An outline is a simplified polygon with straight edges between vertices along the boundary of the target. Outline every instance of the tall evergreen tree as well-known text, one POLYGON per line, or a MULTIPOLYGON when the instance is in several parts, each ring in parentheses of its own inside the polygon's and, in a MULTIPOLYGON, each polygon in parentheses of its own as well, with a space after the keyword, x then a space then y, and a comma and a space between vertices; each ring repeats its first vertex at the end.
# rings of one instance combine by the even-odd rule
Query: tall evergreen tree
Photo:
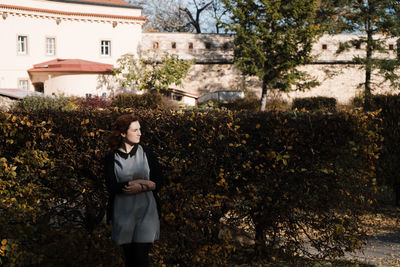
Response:
POLYGON ((357 33, 354 38, 341 44, 337 52, 339 53, 354 47, 366 48, 364 55, 358 55, 353 58, 353 62, 360 65, 365 71, 365 79, 363 84, 365 101, 367 101, 371 95, 376 84, 373 83, 372 75, 377 74, 383 77, 383 82, 389 81, 391 86, 400 88, 399 80, 400 76, 396 72, 400 63, 397 57, 388 57, 389 48, 388 50, 386 39, 391 37, 398 36, 400 32, 400 19, 399 21, 400 2, 391 0, 321 0, 319 11, 324 24, 330 33, 357 33))
POLYGON ((300 71, 298 67, 311 62, 310 55, 313 43, 318 37, 322 30, 316 23, 317 0, 221 0, 232 14, 232 23, 227 26, 230 31, 236 33, 234 41, 234 57, 235 65, 245 74, 258 76, 262 83, 261 111, 265 109, 267 97, 267 90, 275 88, 284 91, 308 89, 318 83, 304 72, 300 71))

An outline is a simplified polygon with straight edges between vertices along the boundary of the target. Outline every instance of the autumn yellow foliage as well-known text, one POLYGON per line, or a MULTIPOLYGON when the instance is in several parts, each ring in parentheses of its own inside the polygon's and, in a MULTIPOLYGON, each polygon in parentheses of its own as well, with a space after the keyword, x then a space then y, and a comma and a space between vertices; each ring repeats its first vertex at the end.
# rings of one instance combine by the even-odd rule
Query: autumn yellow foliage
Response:
POLYGON ((102 175, 101 161, 107 149, 106 142, 112 122, 123 112, 134 112, 139 116, 143 130, 142 142, 153 149, 165 171, 166 179, 159 184, 162 204, 161 223, 161 240, 155 243, 152 255, 153 266, 232 266, 261 258, 302 255, 314 257, 308 249, 311 245, 321 258, 341 256, 345 250, 359 249, 364 236, 359 223, 360 215, 372 204, 375 185, 375 167, 381 139, 375 113, 358 113, 256 112, 140 110, 98 111, 88 110, 67 112, 44 110, 31 112, 0 113, 0 264, 11 266, 35 264, 42 266, 114 266, 122 264, 121 251, 109 238, 110 228, 103 221, 107 198, 102 175))

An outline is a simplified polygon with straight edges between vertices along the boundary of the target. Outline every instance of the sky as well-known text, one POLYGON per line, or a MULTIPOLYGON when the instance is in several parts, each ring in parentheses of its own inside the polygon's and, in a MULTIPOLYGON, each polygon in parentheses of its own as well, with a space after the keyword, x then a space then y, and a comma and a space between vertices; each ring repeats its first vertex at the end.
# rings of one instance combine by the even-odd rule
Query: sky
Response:
MULTIPOLYGON (((196 9, 194 3, 195 2, 200 5, 202 1, 206 3, 209 1, 200 0, 124 0, 131 3, 136 6, 142 7, 144 16, 150 19, 153 13, 155 8, 160 7, 167 6, 167 8, 176 7, 177 10, 180 5, 187 7, 191 12, 195 18, 196 13, 196 9)), ((215 33, 216 31, 215 25, 216 21, 211 10, 206 10, 201 13, 200 20, 201 29, 203 33, 215 33)), ((223 31, 219 33, 223 33, 225 31, 221 30, 223 31)))

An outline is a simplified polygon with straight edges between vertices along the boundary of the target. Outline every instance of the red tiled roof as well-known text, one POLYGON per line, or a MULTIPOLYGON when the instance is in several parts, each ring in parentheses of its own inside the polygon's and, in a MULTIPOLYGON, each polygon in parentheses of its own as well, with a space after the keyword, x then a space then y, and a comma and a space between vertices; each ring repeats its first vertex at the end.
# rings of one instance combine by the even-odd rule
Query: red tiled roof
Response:
POLYGON ((118 19, 140 20, 144 21, 147 19, 146 18, 139 16, 127 16, 117 15, 107 14, 89 13, 69 12, 65 11, 55 10, 36 8, 21 6, 17 6, 4 4, 0 4, 0 8, 4 8, 20 10, 39 12, 48 13, 59 15, 78 16, 99 17, 118 19))
POLYGON ((29 69, 28 72, 83 72, 88 73, 86 72, 97 73, 111 73, 114 67, 114 66, 110 64, 106 64, 95 62, 78 59, 57 59, 53 60, 33 65, 33 68, 29 69))

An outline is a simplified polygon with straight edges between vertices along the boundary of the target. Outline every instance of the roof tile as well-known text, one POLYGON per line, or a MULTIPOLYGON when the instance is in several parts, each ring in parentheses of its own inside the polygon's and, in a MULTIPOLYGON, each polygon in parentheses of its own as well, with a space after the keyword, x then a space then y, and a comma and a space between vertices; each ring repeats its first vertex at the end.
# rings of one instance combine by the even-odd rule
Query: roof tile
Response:
POLYGON ((111 73, 114 67, 113 65, 84 60, 80 59, 57 59, 48 61, 33 65, 33 68, 29 69, 28 72, 81 72, 104 73, 111 73))

